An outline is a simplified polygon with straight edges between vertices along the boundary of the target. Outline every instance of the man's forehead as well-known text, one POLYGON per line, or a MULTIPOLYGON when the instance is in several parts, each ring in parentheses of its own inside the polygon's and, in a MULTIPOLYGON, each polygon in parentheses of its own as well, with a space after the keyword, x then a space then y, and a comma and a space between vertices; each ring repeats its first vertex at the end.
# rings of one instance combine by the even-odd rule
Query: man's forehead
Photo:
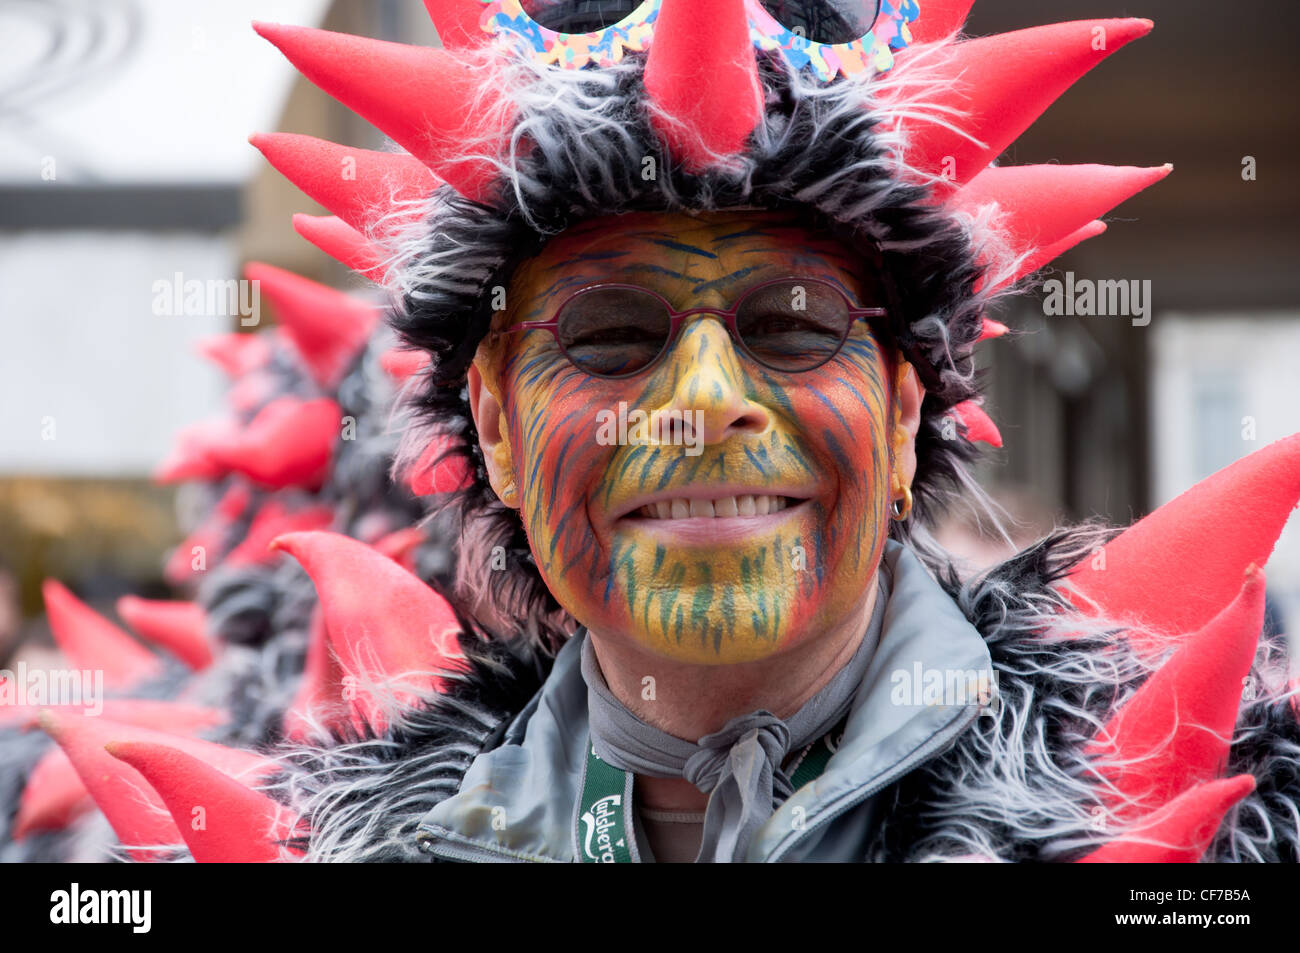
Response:
POLYGON ((794 212, 757 209, 733 209, 692 214, 681 212, 636 212, 590 219, 568 229, 550 241, 537 257, 537 264, 552 271, 575 263, 604 262, 612 269, 659 258, 687 265, 766 254, 793 258, 808 257, 833 261, 843 267, 851 267, 853 260, 847 249, 830 236, 818 234, 794 212))

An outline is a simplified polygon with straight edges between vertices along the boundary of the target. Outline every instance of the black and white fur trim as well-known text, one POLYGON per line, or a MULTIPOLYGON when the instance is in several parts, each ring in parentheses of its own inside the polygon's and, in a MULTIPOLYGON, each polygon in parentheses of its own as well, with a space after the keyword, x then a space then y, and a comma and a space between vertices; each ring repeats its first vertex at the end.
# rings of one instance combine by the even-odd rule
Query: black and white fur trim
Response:
POLYGON ((354 734, 317 737, 317 744, 283 746, 279 752, 286 770, 269 790, 309 821, 312 835, 298 846, 306 847, 308 861, 428 861, 416 845, 416 827, 426 812, 458 790, 462 776, 474 758, 503 732, 506 722, 525 706, 549 673, 550 660, 537 655, 522 641, 519 654, 502 644, 461 637, 469 671, 448 677, 449 692, 425 698, 422 705, 402 710, 381 737, 359 737, 354 734))

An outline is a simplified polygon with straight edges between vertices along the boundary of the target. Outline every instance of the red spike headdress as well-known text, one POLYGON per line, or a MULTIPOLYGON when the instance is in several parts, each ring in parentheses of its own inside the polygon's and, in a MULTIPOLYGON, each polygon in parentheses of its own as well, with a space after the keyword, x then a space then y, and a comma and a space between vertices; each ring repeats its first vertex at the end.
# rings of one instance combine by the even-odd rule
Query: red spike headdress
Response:
MULTIPOLYGON (((613 3, 600 30, 578 33, 591 19, 560 4, 528 4, 545 26, 514 2, 427 4, 448 49, 432 50, 301 28, 257 24, 307 78, 385 131, 406 153, 365 152, 298 135, 255 136, 252 141, 274 165, 338 219, 296 219, 298 231, 353 268, 387 279, 403 298, 394 325, 408 344, 434 356, 418 403, 444 451, 478 475, 474 489, 453 502, 470 519, 492 512, 481 538, 509 539, 510 556, 528 564, 527 542, 517 517, 494 508, 463 387, 466 372, 492 321, 490 288, 506 285, 513 268, 566 228, 587 218, 635 210, 796 209, 816 227, 879 259, 893 291, 890 334, 926 386, 914 489, 917 521, 932 516, 945 487, 960 481, 976 440, 1001 445, 996 428, 980 408, 971 351, 988 333, 984 313, 994 295, 1103 227, 1097 218, 1169 170, 1095 166, 992 167, 991 162, 1063 91, 1102 59, 1151 28, 1149 20, 1072 22, 985 39, 953 42, 970 3, 883 3, 861 32, 844 42, 817 42, 854 32, 842 17, 811 18, 812 39, 793 32, 755 2, 646 2, 624 11, 613 3), (357 163, 355 178, 336 174, 345 155, 357 163)), ((523 603, 550 615, 558 608, 534 572, 523 603)), ((408 443, 415 455, 431 443, 427 429, 408 443)), ((465 588, 480 591, 488 581, 462 578, 465 588)), ((496 615, 518 615, 517 602, 496 615)), ((471 554, 464 567, 487 564, 471 554)))
MULTIPOLYGON (((127 601, 120 610, 132 627, 200 671, 187 699, 219 699, 232 723, 215 729, 210 709, 118 700, 98 726, 67 712, 38 716, 59 745, 32 762, 13 836, 66 827, 92 796, 138 859, 179 836, 199 860, 369 859, 581 859, 579 839, 538 833, 538 804, 524 823, 487 828, 485 797, 562 783, 581 752, 531 778, 528 759, 507 760, 508 785, 490 771, 497 751, 527 743, 525 727, 558 705, 537 703, 573 624, 541 579, 519 516, 494 494, 464 385, 493 319, 495 290, 558 235, 581 221, 629 212, 785 211, 873 263, 888 297, 888 322, 874 331, 915 369, 925 388, 916 437, 915 513, 889 529, 940 581, 943 616, 975 630, 997 673, 999 705, 873 795, 880 824, 850 859, 1300 860, 1300 706, 1281 643, 1261 637, 1264 561, 1300 495, 1300 434, 1234 464, 1118 536, 1088 527, 1062 530, 966 584, 922 531, 951 489, 974 486, 964 472, 978 441, 1001 446, 997 428, 980 407, 972 349, 1007 330, 984 313, 1022 277, 1105 228, 1098 218, 1171 170, 1087 165, 1000 167, 994 161, 1065 89, 1112 52, 1152 29, 1141 19, 1079 21, 973 40, 959 34, 972 0, 883 0, 853 5, 716 0, 530 0, 425 0, 445 47, 435 50, 287 26, 256 26, 314 83, 382 129, 403 151, 364 151, 292 134, 254 135, 252 144, 333 216, 295 216, 299 234, 397 294, 391 320, 404 349, 354 300, 270 267, 251 267, 278 309, 281 336, 212 341, 209 354, 236 379, 232 418, 187 430, 162 477, 222 481, 212 513, 168 566, 178 586, 198 572, 185 558, 210 546, 225 557, 224 576, 201 593, 206 607, 127 601), (384 485, 382 506, 363 504, 379 458, 331 439, 340 411, 373 423, 387 415, 396 381, 420 419, 404 449, 409 488, 456 516, 454 574, 433 567, 434 530, 409 528, 406 490, 384 485), (268 543, 306 568, 316 593, 265 567, 268 543), (184 807, 202 799, 226 808, 211 832, 192 832, 184 807), (278 782, 264 786, 271 762, 194 739, 196 733, 279 756, 278 782), (271 690, 238 673, 271 670, 292 659, 271 690), (495 575, 494 549, 506 551, 504 582, 495 575)), ((57 585, 48 586, 52 624, 64 650, 105 670, 127 691, 158 682, 157 660, 57 585)), ((844 858, 813 837, 795 846, 779 822, 814 785, 804 785, 779 807, 749 859, 844 858)), ((832 831, 846 809, 808 818, 832 831)))

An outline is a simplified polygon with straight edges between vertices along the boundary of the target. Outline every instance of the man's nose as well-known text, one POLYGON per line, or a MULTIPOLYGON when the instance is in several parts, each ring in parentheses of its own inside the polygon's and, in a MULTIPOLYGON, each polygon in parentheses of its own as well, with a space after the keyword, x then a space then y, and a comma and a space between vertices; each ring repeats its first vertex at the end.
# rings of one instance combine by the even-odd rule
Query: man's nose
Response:
POLYGON ((652 421, 667 413, 663 427, 687 427, 691 432, 683 436, 704 444, 719 443, 736 434, 763 434, 771 427, 771 415, 764 407, 748 398, 746 374, 734 344, 721 320, 715 317, 703 316, 687 323, 666 359, 665 368, 675 379, 674 389, 668 401, 652 411, 652 421))

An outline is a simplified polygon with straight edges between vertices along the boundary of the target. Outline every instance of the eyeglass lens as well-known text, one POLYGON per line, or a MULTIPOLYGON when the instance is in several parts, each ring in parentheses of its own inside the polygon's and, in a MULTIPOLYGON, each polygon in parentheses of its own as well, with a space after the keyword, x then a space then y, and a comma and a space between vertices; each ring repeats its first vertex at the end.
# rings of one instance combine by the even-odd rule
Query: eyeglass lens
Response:
MULTIPOLYGON (((838 351, 853 324, 850 306, 843 295, 826 283, 792 279, 759 286, 744 295, 736 307, 735 322, 741 345, 756 361, 780 371, 794 372, 811 369, 827 361, 838 351)), ((598 287, 577 293, 562 306, 557 318, 557 336, 566 355, 576 366, 596 376, 619 377, 635 374, 656 360, 668 343, 672 325, 672 316, 662 300, 648 291, 627 287, 598 287)))

